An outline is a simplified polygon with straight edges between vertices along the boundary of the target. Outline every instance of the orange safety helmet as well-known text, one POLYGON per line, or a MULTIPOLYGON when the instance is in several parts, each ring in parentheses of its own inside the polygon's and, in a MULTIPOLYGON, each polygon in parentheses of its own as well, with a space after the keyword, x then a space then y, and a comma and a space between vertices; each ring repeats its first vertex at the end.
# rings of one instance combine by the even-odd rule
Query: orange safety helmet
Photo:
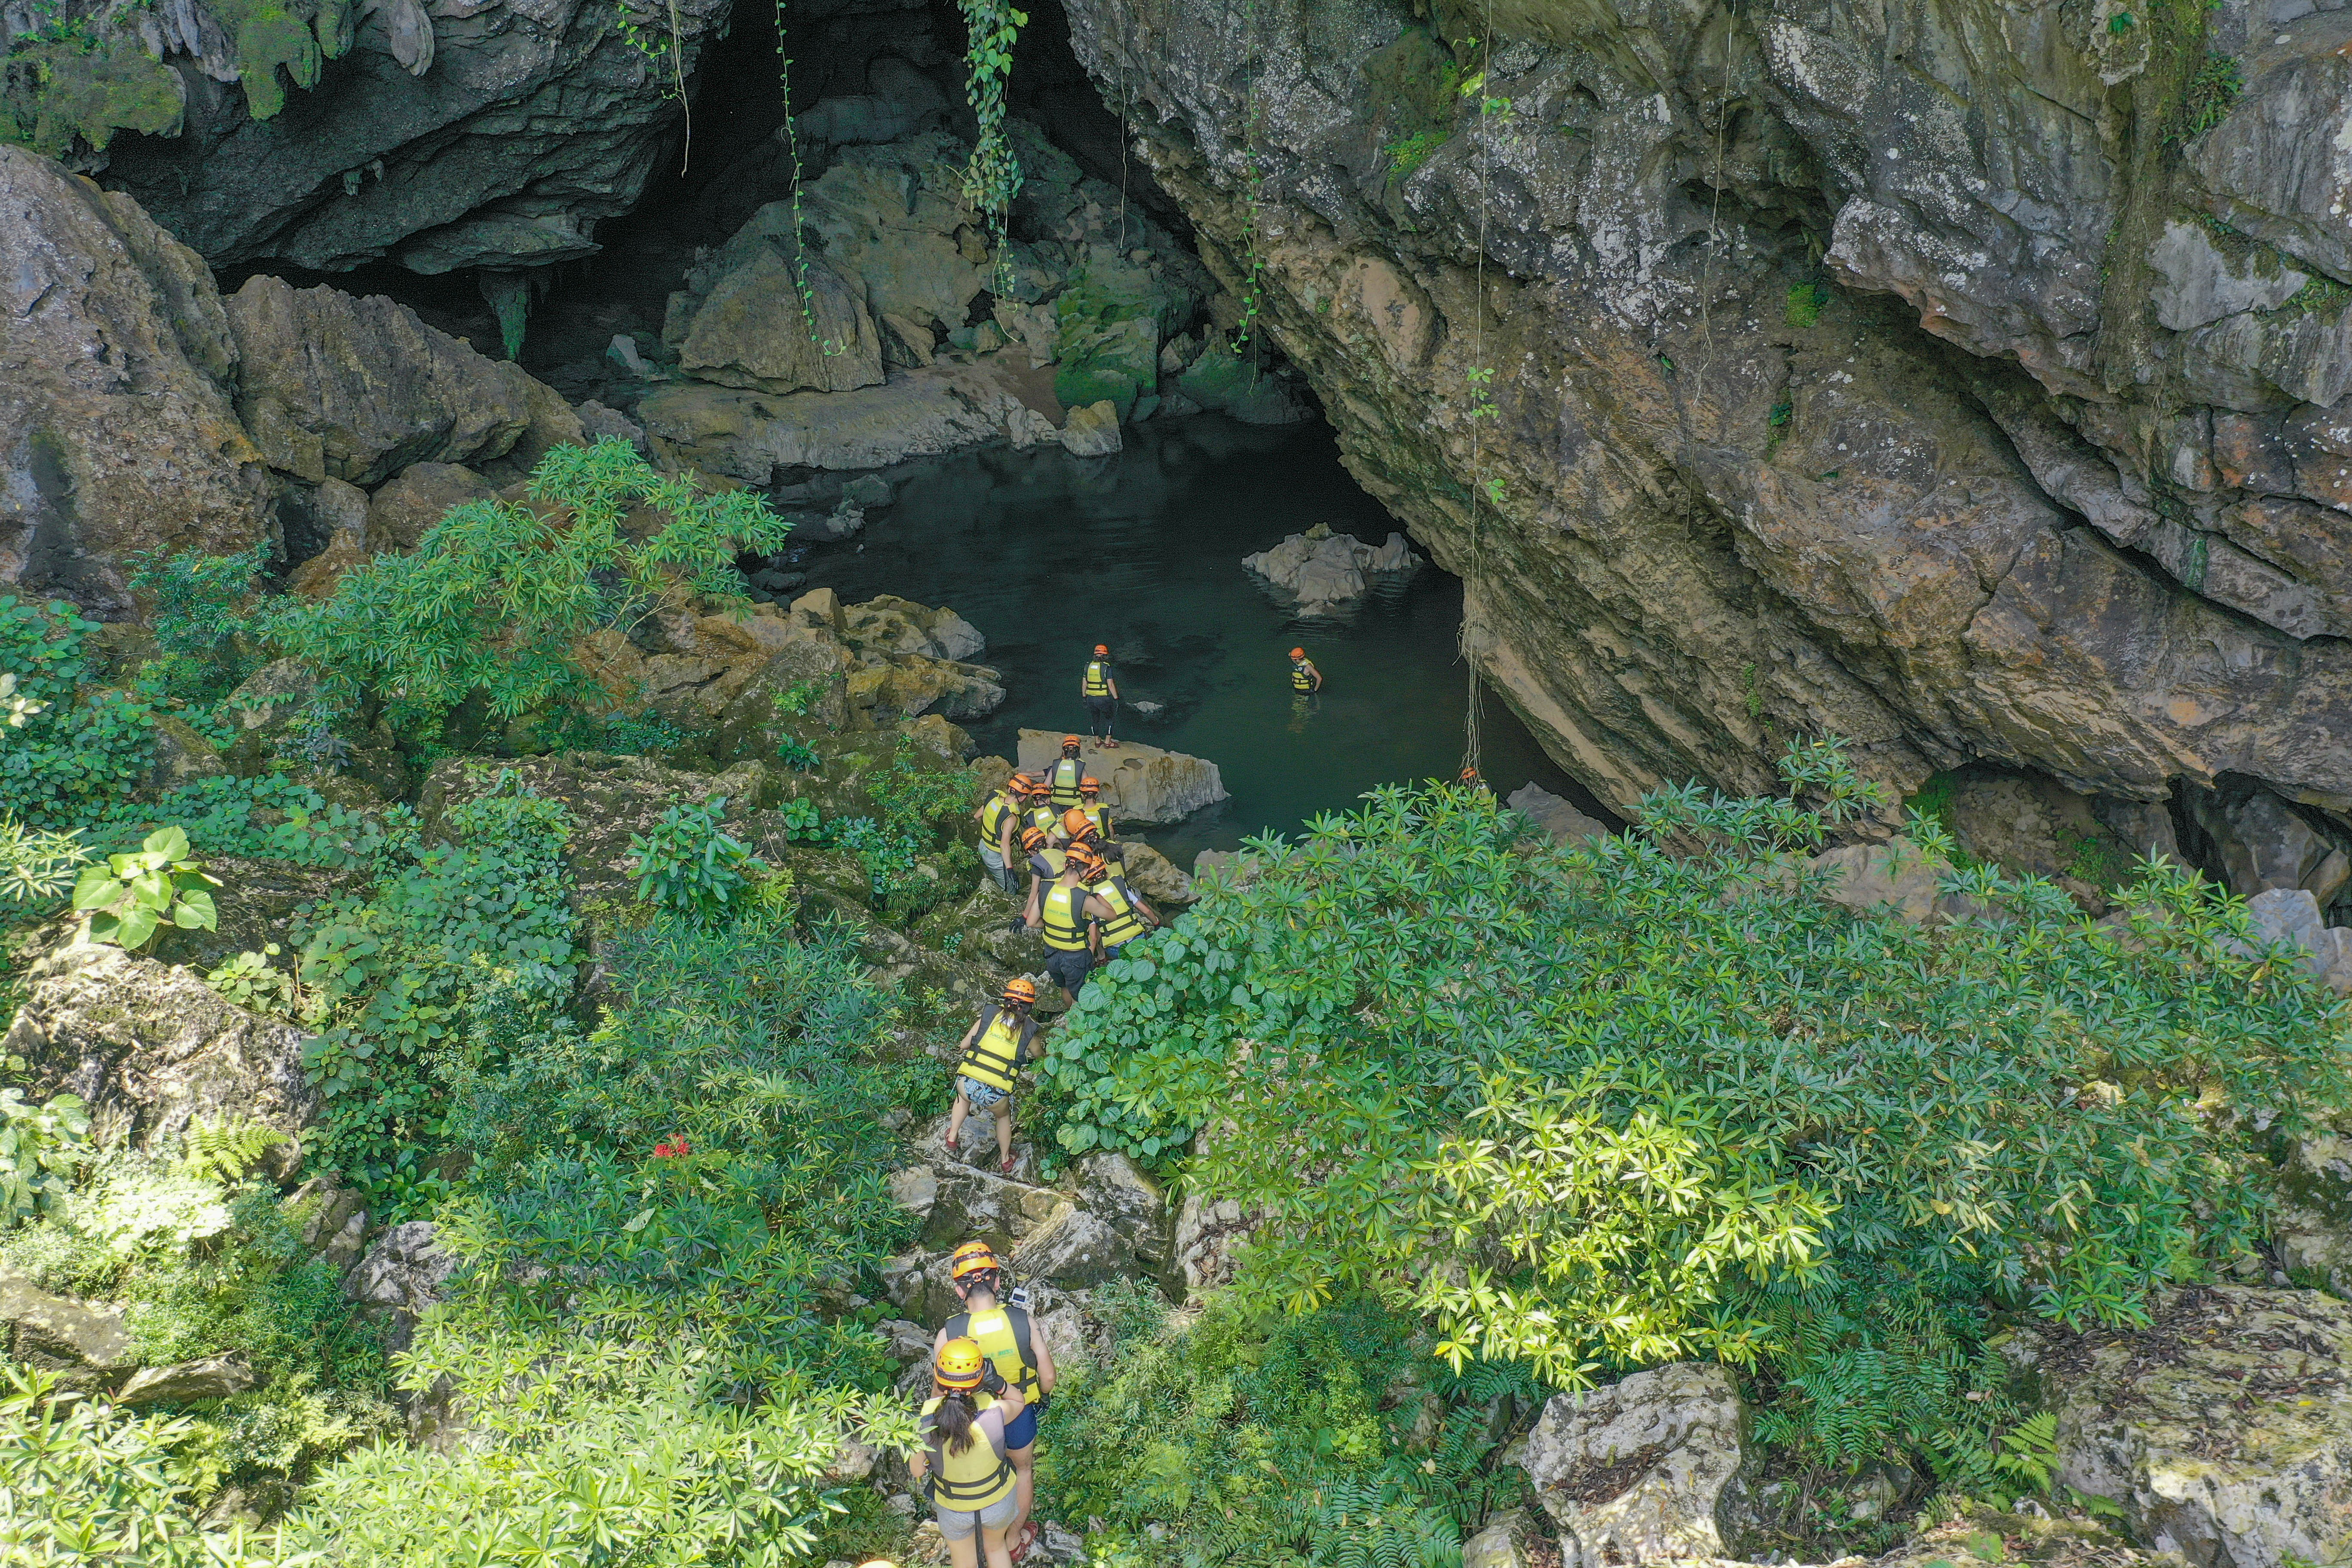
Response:
POLYGON ((1104 866, 1101 857, 1093 847, 1084 843, 1072 843, 1066 853, 1066 864, 1079 868, 1082 875, 1089 868, 1098 870, 1104 866))
POLYGON ((1303 659, 1306 656, 1306 652, 1303 647, 1295 647, 1289 652, 1289 657, 1294 659, 1303 659))
POLYGON ((1079 736, 1074 735, 1066 735, 1062 739, 1061 747, 1066 753, 1080 748, 1083 743, 1079 736))
POLYGON ((1048 836, 1043 828, 1033 826, 1024 830, 1021 837, 1021 842, 1024 850, 1035 850, 1045 846, 1048 840, 1048 836))
POLYGON ((1064 834, 1074 841, 1091 836, 1096 830, 1094 824, 1082 809, 1074 807, 1062 814, 1061 824, 1064 834))
POLYGON ((1024 976, 1017 976, 1005 983, 1001 1000, 1007 1005, 1032 1005, 1036 1001, 1038 993, 1035 984, 1024 976))
POLYGON ((934 1376, 938 1385, 945 1389, 966 1390, 979 1388, 987 1361, 976 1342, 969 1337, 948 1341, 935 1357, 934 1376))
MULTIPOLYGON (((1109 873, 1108 863, 1100 858, 1090 854, 1084 858, 1076 858, 1074 854, 1074 863, 1078 866, 1081 883, 1089 885, 1103 880, 1109 873)), ((1074 846, 1074 850, 1083 847, 1074 846)))
POLYGON ((1002 1269, 1003 1264, 985 1241, 971 1241, 961 1245, 951 1255, 950 1268, 951 1279, 960 1280, 969 1274, 986 1269, 1002 1269))
POLYGON ((1098 795, 1102 787, 1101 780, 1092 776, 1086 776, 1081 778, 1080 786, 1081 795, 1098 795))
POLYGON ((1046 786, 1034 777, 1025 773, 1016 772, 1007 782, 1007 788, 1018 795, 1029 795, 1046 792, 1046 786))
POLYGON ((1094 647, 1094 652, 1097 657, 1107 657, 1110 651, 1106 645, 1098 644, 1094 647))

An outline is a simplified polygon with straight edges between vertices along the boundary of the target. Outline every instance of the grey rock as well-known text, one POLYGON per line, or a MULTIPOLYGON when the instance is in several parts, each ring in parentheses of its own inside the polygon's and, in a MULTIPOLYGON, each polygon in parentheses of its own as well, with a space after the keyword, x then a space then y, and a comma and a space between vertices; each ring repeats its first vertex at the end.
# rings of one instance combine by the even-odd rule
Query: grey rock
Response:
POLYGON ((1131 1240, 1103 1216, 1066 1201, 1023 1241, 1011 1258, 1020 1275, 1045 1279, 1080 1289, 1099 1284, 1134 1270, 1136 1253, 1131 1240))
POLYGON ((1014 401, 1005 410, 1006 432, 1013 447, 1022 451, 1043 446, 1059 444, 1062 433, 1046 416, 1024 405, 1014 401))
POLYGON ((120 1309, 92 1304, 44 1290, 29 1279, 0 1268, 0 1325, 6 1329, 6 1353, 10 1358, 53 1370, 109 1372, 129 1363, 136 1351, 120 1309))
POLYGON ((1168 1258, 1172 1216, 1163 1190, 1121 1153, 1099 1153, 1083 1159, 1076 1169, 1075 1201, 1084 1209, 1102 1219, 1124 1238, 1136 1256, 1154 1264, 1168 1258))
POLYGON ((606 352, 607 356, 631 374, 641 377, 646 375, 650 368, 644 360, 634 336, 628 333, 615 333, 608 345, 606 352))
POLYGON ((625 415, 593 398, 580 405, 577 410, 583 434, 591 442, 602 438, 616 439, 627 443, 642 456, 650 456, 650 447, 643 426, 625 415))
POLYGON ((2246 902, 2257 942, 2265 947, 2284 942, 2302 950, 2306 969, 2322 983, 2342 994, 2352 994, 2352 928, 2327 928, 2313 895, 2304 889, 2273 889, 2256 895, 2246 902))
MULTIPOLYGON (((1132 742, 1121 742, 1115 750, 1105 750, 1088 737, 1080 753, 1087 773, 1103 782, 1102 797, 1118 822, 1148 825, 1171 823, 1226 797, 1217 763, 1132 742)), ((1062 732, 1022 729, 1018 738, 1019 764, 1023 770, 1041 773, 1059 753, 1062 732)))
POLYGON ((1526 1558, 1517 1546, 1517 1538, 1527 1523, 1524 1509, 1511 1509, 1496 1516, 1462 1545, 1462 1568, 1526 1568, 1526 1558))
POLYGON ((1507 797, 1506 805, 1534 821, 1555 844, 1579 844, 1606 834, 1604 825, 1578 809, 1570 803, 1530 783, 1507 797))
POLYGON ((439 1246, 434 1224, 410 1220, 385 1231, 344 1281, 345 1298, 378 1311, 389 1321, 388 1344, 395 1351, 408 1348, 418 1316, 441 1298, 441 1289, 457 1267, 457 1259, 439 1246))
POLYGON ((267 537, 275 514, 271 483, 229 399, 239 355, 219 297, 204 264, 126 198, 100 192, 51 160, 0 144, 0 314, 9 324, 0 342, 0 585, 31 595, 64 596, 110 618, 132 607, 121 561, 142 548, 230 553, 267 537))
POLYGON ((940 455, 995 438, 1004 431, 1003 395, 971 367, 942 367, 892 374, 884 384, 830 394, 803 392, 782 397, 683 381, 656 388, 641 400, 637 412, 658 452, 701 469, 764 487, 781 470, 796 468, 863 469, 889 467, 913 458, 940 455))
POLYGON ((1733 1557, 1726 1512, 1738 1510, 1739 1474, 1746 1458, 1744 1409, 1729 1373, 1716 1364, 1683 1363, 1643 1372, 1588 1393, 1556 1394, 1547 1405, 1520 1459, 1538 1500, 1559 1527, 1563 1568, 1603 1568, 1607 1564, 1669 1559, 1733 1557))
POLYGON ((679 58, 650 59, 589 0, 549 0, 525 7, 495 0, 378 0, 360 24, 353 50, 273 120, 251 120, 241 93, 195 86, 181 138, 119 137, 106 152, 105 182, 132 193, 156 217, 215 266, 268 259, 329 272, 388 258, 419 272, 547 265, 594 253, 596 223, 633 208, 679 127, 673 76, 681 69, 691 92, 705 43, 728 27, 730 0, 680 0, 658 29, 665 45, 676 26, 679 58))
POLYGON ((1065 450, 1077 457, 1102 457, 1118 452, 1123 446, 1116 405, 1106 399, 1070 410, 1058 437, 1065 450))
POLYGON ((57 950, 33 966, 27 997, 0 1046, 5 1054, 23 1057, 35 1099, 66 1090, 79 1095, 94 1110, 122 1116, 138 1147, 173 1149, 190 1121, 242 1117, 263 1122, 289 1137, 271 1156, 273 1169, 289 1168, 299 1156, 298 1139, 320 1109, 301 1061, 308 1037, 290 1026, 227 1004, 191 971, 101 945, 76 942, 57 950))
POLYGON ((2230 890, 2248 898, 2274 889, 2305 889, 2322 908, 2332 902, 2352 874, 2352 867, 2339 844, 2268 791, 2185 791, 2190 816, 2217 848, 2230 890))
POLYGON ((1319 524, 1305 533, 1291 535, 1271 549, 1244 558, 1242 565, 1297 597, 1300 614, 1322 614, 1362 597, 1376 573, 1410 574, 1423 563, 1399 533, 1391 532, 1382 545, 1375 547, 1319 524))
POLYGON ((2233 265, 2200 225, 2170 219, 2149 250, 2149 264, 2165 280, 2151 294, 2161 325, 2175 331, 2188 331, 2246 310, 2273 309, 2296 293, 2309 279, 2309 274, 2276 266, 2266 277, 2233 265))
POLYGON ((413 551, 432 526, 456 506, 493 496, 496 489, 481 475, 462 464, 428 462, 407 466, 371 495, 366 533, 372 550, 413 551))
POLYGON ((115 1404, 130 1407, 161 1404, 174 1405, 225 1399, 254 1387, 258 1380, 252 1369, 242 1362, 228 1357, 213 1357, 161 1367, 142 1368, 132 1373, 113 1395, 115 1404))
POLYGON ((843 493, 845 500, 869 510, 889 506, 895 491, 889 482, 878 475, 868 474, 856 477, 844 485, 843 493))

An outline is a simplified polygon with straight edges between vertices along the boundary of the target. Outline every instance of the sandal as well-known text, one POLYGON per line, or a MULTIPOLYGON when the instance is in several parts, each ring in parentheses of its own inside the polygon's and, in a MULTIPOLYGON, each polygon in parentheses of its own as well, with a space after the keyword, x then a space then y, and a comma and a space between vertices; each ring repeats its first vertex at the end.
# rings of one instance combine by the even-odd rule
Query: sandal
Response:
POLYGON ((1014 1171, 1018 1162, 1017 1156, 1012 1156, 1003 1159, 1000 1167, 1002 1173, 1010 1176, 1014 1171))
POLYGON ((1008 1547, 1008 1559, 1014 1563, 1020 1563, 1034 1545, 1041 1532, 1039 1524, 1034 1520, 1024 1522, 1021 1538, 1008 1547))

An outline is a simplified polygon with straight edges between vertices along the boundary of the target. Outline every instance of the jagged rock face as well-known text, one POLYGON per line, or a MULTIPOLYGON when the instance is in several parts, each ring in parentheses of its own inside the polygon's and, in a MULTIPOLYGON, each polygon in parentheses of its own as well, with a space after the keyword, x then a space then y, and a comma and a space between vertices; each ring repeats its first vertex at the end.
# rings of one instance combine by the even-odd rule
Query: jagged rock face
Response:
MULTIPOLYGON (((1073 45, 1110 100, 1130 103, 1144 154, 1200 229, 1205 258, 1237 292, 1255 259, 1265 328, 1320 393, 1352 470, 1469 586, 1475 657, 1557 758, 1621 810, 1654 784, 1696 778, 1746 792, 1772 785, 1771 760, 1794 733, 1844 734, 1870 770, 1904 786, 1973 758, 2038 769, 2083 792, 2145 801, 2231 773, 2329 813, 2352 813, 2352 608, 2338 483, 2352 437, 2341 286, 2352 234, 2336 202, 2352 20, 2329 13, 2258 30, 2241 99, 2189 88, 2203 47, 2111 7, 1571 5, 1551 0, 1479 5, 1265 0, 1244 25, 1210 0, 1071 0, 1073 45), (1491 369, 1492 418, 1475 417, 1480 369, 1491 369)), ((2247 32, 2236 0, 2206 22, 2222 49, 2247 32)))
POLYGON ((0 144, 0 585, 72 596, 100 611, 128 608, 122 558, 151 547, 233 552, 268 535, 276 501, 261 459, 220 384, 232 376, 237 355, 220 300, 202 262, 123 197, 103 193, 48 159, 0 144))
POLYGON ((258 118, 250 79, 239 88, 236 51, 201 0, 178 0, 167 10, 191 17, 194 37, 161 38, 164 61, 185 86, 180 135, 121 137, 88 162, 214 264, 265 261, 332 271, 387 257, 415 271, 527 268, 592 254, 595 223, 633 207, 661 155, 676 153, 678 77, 690 89, 705 42, 727 28, 731 0, 677 0, 671 5, 619 6, 597 0, 389 0, 353 8, 347 53, 321 63, 314 57, 281 111, 258 118), (651 51, 633 44, 623 23, 632 23, 651 51))

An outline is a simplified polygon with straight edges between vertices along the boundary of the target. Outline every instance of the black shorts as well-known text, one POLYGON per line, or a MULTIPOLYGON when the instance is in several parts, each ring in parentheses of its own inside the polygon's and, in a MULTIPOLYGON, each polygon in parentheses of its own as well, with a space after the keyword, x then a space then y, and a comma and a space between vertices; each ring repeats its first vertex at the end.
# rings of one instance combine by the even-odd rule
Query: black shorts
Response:
POLYGON ((1048 952, 1045 967, 1050 977, 1064 989, 1074 994, 1084 985, 1093 965, 1090 953, 1085 950, 1069 951, 1055 949, 1048 952))
POLYGON ((1114 716, 1117 700, 1108 696, 1089 696, 1085 699, 1087 708, 1091 718, 1097 721, 1107 721, 1114 716))

